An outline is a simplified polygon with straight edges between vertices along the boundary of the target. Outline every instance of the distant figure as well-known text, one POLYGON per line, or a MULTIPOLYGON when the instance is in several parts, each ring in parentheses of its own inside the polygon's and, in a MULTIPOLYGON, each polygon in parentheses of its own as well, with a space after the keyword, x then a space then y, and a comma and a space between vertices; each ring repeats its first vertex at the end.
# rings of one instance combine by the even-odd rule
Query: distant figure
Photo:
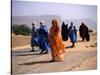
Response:
POLYGON ((76 32, 73 25, 73 22, 71 22, 71 24, 69 28, 69 36, 72 43, 72 46, 70 47, 74 47, 75 45, 75 43, 77 40, 76 32))
POLYGON ((37 29, 35 27, 35 23, 36 22, 32 23, 32 29, 31 40, 31 44, 32 50, 30 51, 34 51, 34 46, 38 46, 39 45, 38 41, 39 39, 39 35, 37 29))
POLYGON ((82 39, 83 42, 86 38, 86 41, 89 41, 90 40, 90 36, 88 31, 88 27, 82 22, 82 23, 79 28, 80 36, 82 39))
POLYGON ((63 41, 67 41, 68 39, 68 24, 65 25, 64 21, 62 24, 62 28, 61 32, 63 41))
POLYGON ((47 51, 50 50, 50 45, 48 39, 49 34, 48 31, 47 27, 45 26, 43 21, 40 22, 39 35, 39 46, 41 49, 41 50, 40 54, 45 53, 45 54, 49 52, 47 51))
POLYGON ((58 21, 55 19, 52 20, 52 25, 50 29, 50 34, 49 39, 51 48, 52 60, 50 61, 60 61, 64 60, 65 53, 65 49, 62 38, 61 37, 61 31, 60 30, 58 21))

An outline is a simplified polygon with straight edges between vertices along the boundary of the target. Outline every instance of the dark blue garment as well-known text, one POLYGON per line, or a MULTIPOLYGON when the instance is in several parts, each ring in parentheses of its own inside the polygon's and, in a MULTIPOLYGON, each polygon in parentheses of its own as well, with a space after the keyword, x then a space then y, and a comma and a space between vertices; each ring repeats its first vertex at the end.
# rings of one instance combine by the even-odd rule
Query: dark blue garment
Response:
POLYGON ((38 46, 39 44, 39 34, 36 28, 33 26, 32 28, 32 32, 31 43, 31 47, 38 46))
POLYGON ((69 34, 69 35, 71 42, 75 43, 77 39, 77 37, 74 32, 75 31, 71 31, 69 34))
POLYGON ((71 42, 75 43, 77 40, 77 36, 75 31, 73 27, 74 26, 70 26, 69 31, 69 35, 71 42))
POLYGON ((32 36, 31 41, 31 46, 33 47, 34 46, 38 46, 39 44, 39 35, 35 36, 36 37, 32 36))
POLYGON ((49 33, 48 32, 48 28, 47 30, 46 25, 45 27, 44 25, 40 27, 39 30, 39 46, 43 51, 47 51, 50 50, 50 45, 48 39, 49 33))

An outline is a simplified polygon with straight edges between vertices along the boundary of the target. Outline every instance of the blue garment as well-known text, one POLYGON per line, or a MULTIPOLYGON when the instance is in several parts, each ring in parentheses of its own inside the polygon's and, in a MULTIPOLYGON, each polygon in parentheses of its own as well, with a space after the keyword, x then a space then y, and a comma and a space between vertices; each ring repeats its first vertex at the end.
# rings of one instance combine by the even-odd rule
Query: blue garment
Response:
POLYGON ((48 39, 49 34, 48 31, 47 27, 44 25, 42 25, 39 29, 39 47, 44 51, 45 50, 46 51, 50 50, 50 45, 48 39))
POLYGON ((38 46, 39 44, 38 39, 39 41, 39 35, 37 29, 36 30, 35 26, 32 27, 32 32, 31 43, 31 47, 38 46))
POLYGON ((73 27, 74 26, 70 26, 69 29, 69 35, 71 42, 75 43, 77 40, 77 36, 73 27))

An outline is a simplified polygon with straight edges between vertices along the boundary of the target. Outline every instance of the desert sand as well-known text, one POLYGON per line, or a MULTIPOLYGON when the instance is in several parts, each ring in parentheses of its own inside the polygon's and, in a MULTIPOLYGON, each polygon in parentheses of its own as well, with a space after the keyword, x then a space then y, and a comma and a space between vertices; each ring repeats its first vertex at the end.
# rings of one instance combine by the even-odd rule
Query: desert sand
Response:
MULTIPOLYGON (((19 47, 17 48, 22 47, 29 45, 30 45, 30 42, 31 36, 27 36, 17 35, 12 35, 12 48, 16 48, 19 47)), ((25 48, 26 48, 27 47, 25 47, 25 48)))
MULTIPOLYGON (((40 52, 39 48, 35 47, 35 52, 30 52, 31 49, 30 44, 24 43, 24 45, 18 46, 19 45, 15 46, 15 44, 12 49, 12 73, 15 74, 25 74, 38 73, 42 73, 59 72, 75 71, 90 70, 96 70, 97 68, 97 33, 96 32, 90 33, 90 41, 86 42, 87 41, 81 42, 81 39, 78 34, 78 38, 77 43, 76 43, 74 48, 70 48, 71 44, 70 40, 69 40, 65 42, 64 43, 64 44, 66 48, 66 53, 65 60, 61 62, 50 62, 51 58, 52 60, 51 54, 52 53, 40 55, 39 52, 40 52)), ((27 41, 27 40, 23 39, 20 38, 22 42, 24 40, 24 42, 27 41)), ((28 38, 28 39, 29 42, 30 38, 28 38)), ((21 41, 20 44, 22 43, 21 41)), ((17 41, 18 43, 18 40, 17 41)))

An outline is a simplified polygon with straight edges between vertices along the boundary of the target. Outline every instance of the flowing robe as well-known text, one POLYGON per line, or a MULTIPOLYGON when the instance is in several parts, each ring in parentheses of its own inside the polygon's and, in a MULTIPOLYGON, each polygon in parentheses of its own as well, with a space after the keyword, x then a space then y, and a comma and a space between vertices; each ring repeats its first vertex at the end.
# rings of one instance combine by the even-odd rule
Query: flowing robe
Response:
POLYGON ((63 60, 65 55, 65 49, 61 36, 60 30, 55 31, 55 27, 51 27, 50 30, 50 34, 49 38, 51 49, 53 60, 63 60))

